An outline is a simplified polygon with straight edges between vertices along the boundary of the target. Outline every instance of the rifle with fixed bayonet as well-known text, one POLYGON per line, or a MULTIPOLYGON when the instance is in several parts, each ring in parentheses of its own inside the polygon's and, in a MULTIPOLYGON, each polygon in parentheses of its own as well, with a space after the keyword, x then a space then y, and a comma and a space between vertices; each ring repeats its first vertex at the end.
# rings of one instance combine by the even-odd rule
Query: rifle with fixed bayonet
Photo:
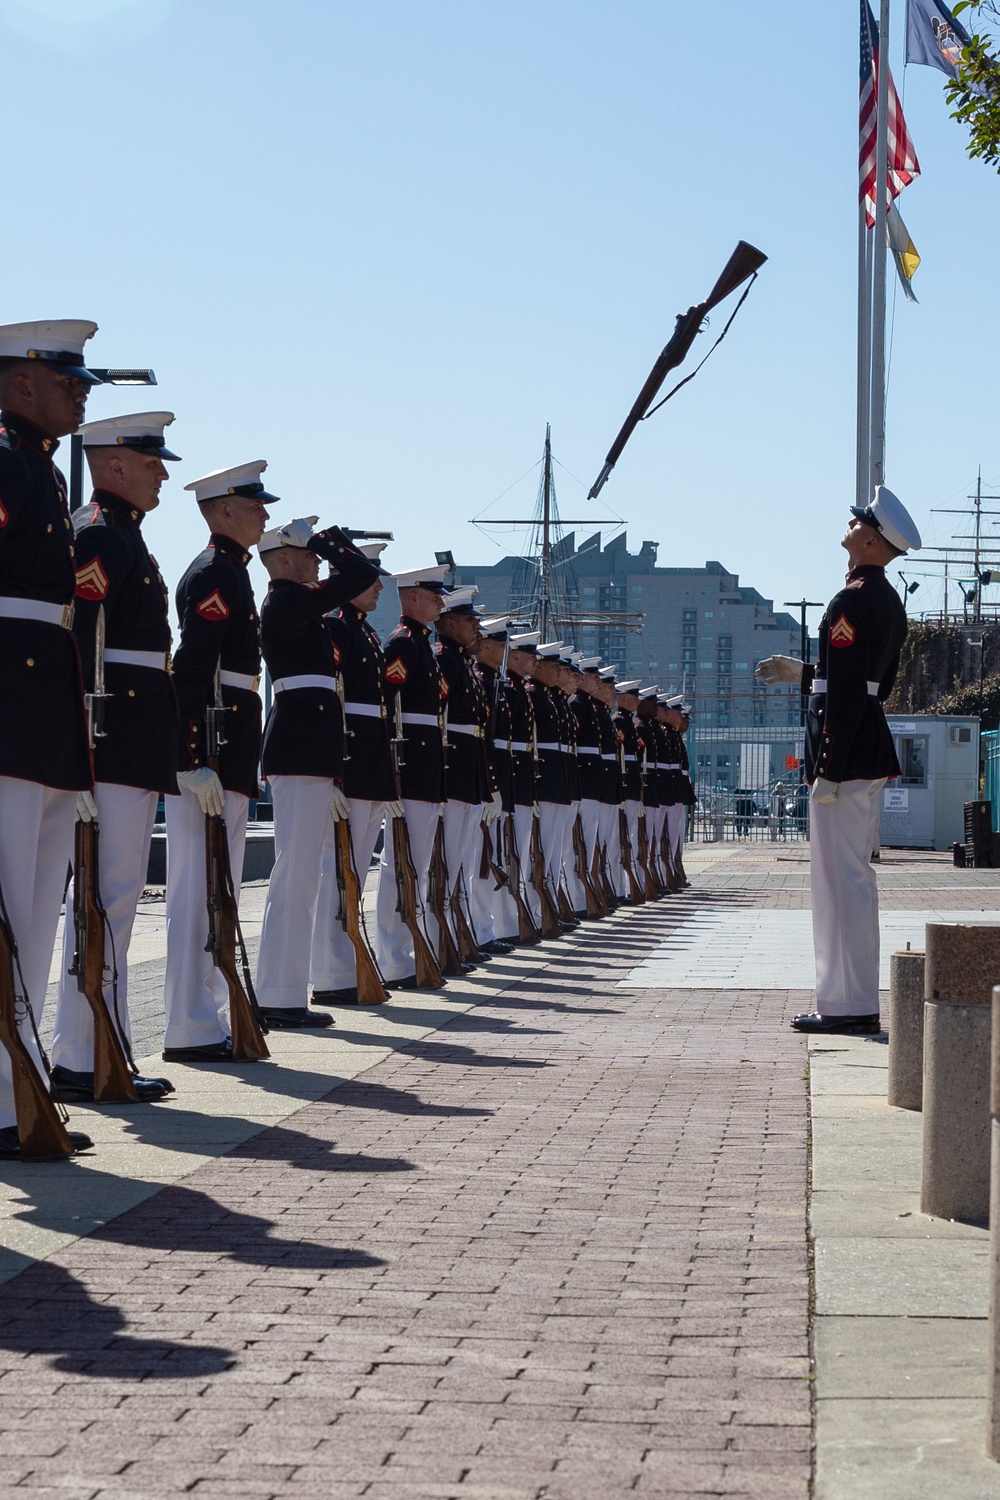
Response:
MULTIPOLYGON (((74 956, 68 972, 72 974, 91 1011, 93 1027, 93 1096, 96 1102, 135 1102, 138 1096, 132 1078, 139 1076, 125 1031, 117 1011, 117 972, 113 963, 110 970, 113 995, 113 1014, 105 995, 105 977, 109 970, 106 960, 106 940, 110 925, 100 892, 99 863, 100 833, 98 820, 76 820, 73 869, 73 904, 72 917, 75 941, 74 956)), ((98 609, 95 631, 94 690, 84 696, 91 751, 104 736, 105 703, 110 696, 105 690, 105 655, 106 623, 104 605, 98 609)))
MULTIPOLYGON (((637 878, 634 865, 633 848, 628 823, 628 818, 624 807, 619 807, 619 824, 622 862, 628 888, 628 899, 631 904, 643 904, 647 898, 637 878)), ((642 817, 641 807, 638 816, 642 817)))
MULTIPOLYGON (((259 1060, 271 1056, 264 1037, 268 1029, 254 992, 247 953, 240 923, 230 859, 227 829, 224 816, 205 813, 206 878, 209 933, 206 949, 227 984, 233 1061, 259 1060), (237 968, 237 948, 239 952, 242 978, 237 968)), ((217 664, 214 682, 214 703, 205 712, 206 765, 218 775, 221 749, 226 742, 223 730, 227 710, 222 697, 221 664, 217 664)))
MULTIPOLYGON (((381 1004, 389 999, 389 994, 366 938, 363 911, 363 883, 355 866, 350 818, 341 818, 334 822, 335 866, 339 898, 340 920, 353 947, 355 956, 355 985, 358 1003, 362 1005, 381 1004)), ((345 694, 342 674, 338 672, 335 678, 335 687, 340 704, 344 726, 344 745, 343 762, 350 760, 345 708, 345 694)))
MULTIPOLYGON (((443 977, 421 923, 417 887, 417 877, 413 863, 405 814, 392 817, 393 860, 397 892, 396 910, 410 933, 414 949, 416 988, 436 989, 442 985, 443 977)), ((394 735, 390 743, 398 803, 402 805, 401 774, 405 764, 405 738, 403 732, 401 702, 398 693, 395 702, 394 735)))

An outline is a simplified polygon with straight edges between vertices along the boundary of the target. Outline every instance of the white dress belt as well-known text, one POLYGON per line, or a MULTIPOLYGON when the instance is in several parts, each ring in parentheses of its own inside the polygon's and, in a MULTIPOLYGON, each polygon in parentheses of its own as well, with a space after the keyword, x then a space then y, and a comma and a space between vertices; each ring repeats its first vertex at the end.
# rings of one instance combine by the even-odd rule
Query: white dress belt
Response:
POLYGON ((484 732, 480 726, 475 724, 457 723, 449 720, 448 727, 448 734, 455 733, 476 737, 483 737, 484 732))
POLYGON ((577 754, 600 755, 598 747, 583 745, 577 745, 577 754))
POLYGON ((530 747, 526 742, 517 742, 511 741, 509 744, 510 751, 527 752, 530 747))
POLYGON ((617 762, 618 758, 617 753, 611 753, 603 752, 601 758, 606 761, 617 762))
POLYGON ((66 605, 62 605, 26 598, 3 596, 0 599, 0 617, 31 620, 61 626, 67 629, 71 628, 74 606, 72 602, 66 605))
POLYGON ((403 724, 424 726, 440 728, 440 721, 438 716, 434 715, 419 713, 411 713, 403 712, 401 716, 403 724))
MULTIPOLYGON (((811 694, 826 694, 828 690, 827 679, 815 678, 811 690, 811 694)), ((880 683, 876 681, 868 681, 866 685, 869 696, 877 696, 880 688, 880 683)))
POLYGON ((361 716, 380 718, 385 718, 385 711, 382 704, 345 702, 344 707, 345 713, 361 716))
POLYGON ((561 744, 552 742, 539 742, 535 748, 539 751, 546 751, 557 752, 562 751, 564 747, 561 744))
POLYGON ((635 762, 637 758, 634 754, 625 753, 624 758, 625 762, 635 762))
POLYGON ((659 763, 659 769, 672 770, 681 770, 682 766, 681 763, 659 763))
POLYGON ((225 670, 220 671, 220 681, 222 685, 256 692, 259 682, 259 677, 225 670))
POLYGON ((104 661, 109 664, 118 664, 157 669, 162 671, 166 670, 167 657, 165 652, 148 651, 113 648, 107 648, 104 654, 104 661))
MULTIPOLYGON (((272 686, 274 693, 300 689, 324 689, 336 692, 336 681, 334 677, 321 674, 301 674, 281 678, 273 681, 272 686)), ((223 675, 221 680, 225 681, 227 673, 223 675)))

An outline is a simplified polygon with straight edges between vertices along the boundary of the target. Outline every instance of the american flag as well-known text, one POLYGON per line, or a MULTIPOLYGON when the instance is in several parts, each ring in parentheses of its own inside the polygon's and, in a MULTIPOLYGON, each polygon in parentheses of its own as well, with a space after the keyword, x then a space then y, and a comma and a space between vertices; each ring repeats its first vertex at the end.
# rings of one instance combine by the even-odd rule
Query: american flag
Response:
MULTIPOLYGON (((868 227, 874 226, 875 202, 877 114, 877 86, 879 59, 879 32, 869 0, 860 0, 860 200, 864 205, 868 227)), ((921 171, 908 131, 890 71, 888 83, 888 184, 890 200, 894 199, 921 171)))

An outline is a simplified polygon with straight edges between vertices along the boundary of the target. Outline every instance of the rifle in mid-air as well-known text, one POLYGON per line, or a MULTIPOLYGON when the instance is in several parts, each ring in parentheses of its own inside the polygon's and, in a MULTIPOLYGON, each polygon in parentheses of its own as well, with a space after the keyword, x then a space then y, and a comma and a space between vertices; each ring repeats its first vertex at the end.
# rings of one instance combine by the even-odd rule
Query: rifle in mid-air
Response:
MULTIPOLYGON (((241 1061, 259 1060, 271 1056, 264 1038, 268 1028, 255 997, 246 948, 241 928, 230 860, 227 829, 224 816, 205 814, 205 829, 207 907, 209 919, 209 933, 206 949, 225 980, 228 989, 233 1060, 241 1061), (242 980, 237 967, 237 948, 239 949, 242 980)), ((225 706, 222 697, 220 667, 216 667, 213 706, 206 708, 206 765, 218 774, 221 747, 226 743, 223 732, 225 706)))
POLYGON ((687 355, 709 312, 748 278, 750 282, 716 342, 706 355, 706 359, 724 338, 767 256, 741 239, 707 299, 677 316, 673 335, 658 357, 616 438, 609 451, 600 474, 588 494, 588 499, 596 498, 607 481, 625 446, 639 422, 648 418, 699 372, 704 360, 657 404, 652 405, 668 373, 680 365, 687 355))

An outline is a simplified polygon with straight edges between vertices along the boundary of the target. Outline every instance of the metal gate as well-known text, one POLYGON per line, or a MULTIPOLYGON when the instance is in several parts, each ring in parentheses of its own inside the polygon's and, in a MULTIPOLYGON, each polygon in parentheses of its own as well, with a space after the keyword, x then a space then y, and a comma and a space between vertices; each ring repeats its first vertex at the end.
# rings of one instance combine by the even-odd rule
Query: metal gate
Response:
POLYGON ((699 800, 689 819, 689 838, 704 841, 799 841, 809 839, 809 791, 803 780, 804 733, 799 712, 791 699, 767 700, 764 712, 761 698, 756 695, 746 700, 698 698, 686 738, 691 776, 699 800), (766 716, 771 722, 740 722, 766 716))

